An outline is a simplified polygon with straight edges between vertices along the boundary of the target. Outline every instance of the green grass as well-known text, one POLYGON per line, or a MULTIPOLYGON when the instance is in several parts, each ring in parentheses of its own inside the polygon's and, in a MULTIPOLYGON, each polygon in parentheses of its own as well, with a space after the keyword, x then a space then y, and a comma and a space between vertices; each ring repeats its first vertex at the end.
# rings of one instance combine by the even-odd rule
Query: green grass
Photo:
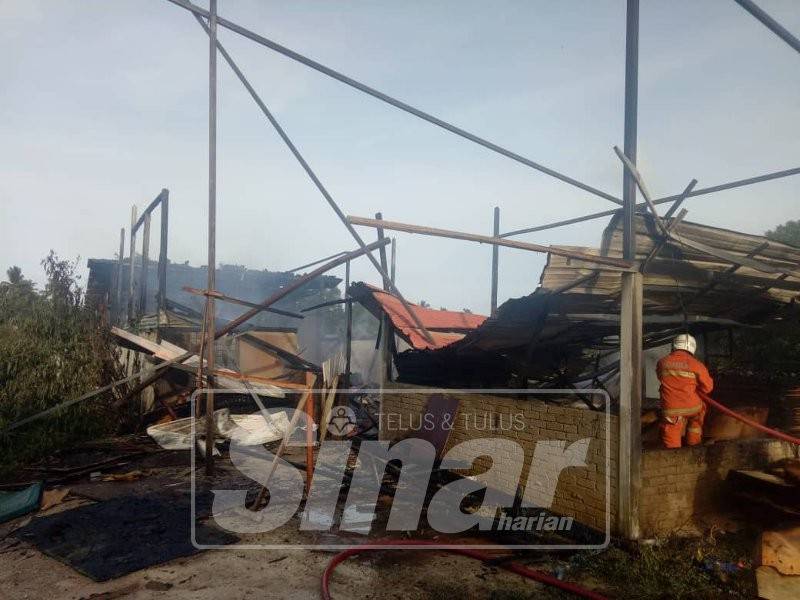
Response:
POLYGON ((578 555, 571 560, 575 570, 593 576, 604 583, 609 594, 616 598, 635 599, 665 598, 676 599, 708 599, 724 597, 734 599, 753 599, 756 594, 754 573, 749 567, 757 535, 753 532, 741 532, 702 538, 668 538, 650 546, 641 546, 628 551, 617 545, 612 545, 608 550, 596 555, 586 554, 578 555), (728 574, 719 569, 706 567, 706 561, 738 562, 743 560, 747 567, 732 574, 728 574))

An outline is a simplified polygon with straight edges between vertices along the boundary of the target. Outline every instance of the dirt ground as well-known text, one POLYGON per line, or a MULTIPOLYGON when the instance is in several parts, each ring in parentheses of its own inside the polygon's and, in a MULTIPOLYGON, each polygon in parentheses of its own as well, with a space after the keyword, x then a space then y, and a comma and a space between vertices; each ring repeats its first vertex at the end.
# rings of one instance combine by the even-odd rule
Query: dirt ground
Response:
MULTIPOLYGON (((46 517, 108 500, 126 506, 140 496, 167 497, 167 506, 186 501, 191 487, 188 453, 155 451, 102 468, 102 475, 142 472, 134 481, 107 481, 84 472, 60 486, 71 490, 65 501, 49 509, 0 525, 0 599, 37 599, 190 598, 194 599, 261 598, 302 599, 320 597, 321 576, 334 551, 291 548, 290 545, 360 544, 369 539, 350 532, 348 540, 333 533, 301 532, 296 521, 264 534, 237 534, 242 544, 287 545, 281 550, 251 550, 231 546, 174 559, 99 583, 37 549, 20 528, 46 517)), ((755 591, 755 577, 749 565, 732 575, 716 572, 705 563, 720 561, 726 564, 749 563, 755 540, 753 532, 720 534, 719 529, 715 536, 661 540, 657 544, 634 547, 614 545, 606 550, 568 553, 517 552, 512 560, 616 598, 752 598, 755 591)), ((524 598, 563 598, 574 597, 504 570, 501 566, 484 564, 470 558, 420 550, 374 552, 349 558, 336 569, 330 585, 333 598, 381 598, 440 599, 456 597, 513 600, 524 598)), ((234 489, 242 478, 228 460, 221 459, 214 477, 206 480, 198 469, 198 489, 234 489)), ((79 553, 114 557, 93 534, 76 546, 79 553), (88 548, 94 540, 98 548, 88 548)), ((137 532, 143 531, 132 511, 121 511, 137 532)), ((176 521, 188 527, 188 511, 176 521)), ((147 544, 152 538, 149 533, 139 537, 147 544)), ((480 538, 471 543, 491 543, 491 539, 480 538)), ((82 458, 72 454, 68 459, 80 463, 82 458)), ((213 526, 205 516, 198 522, 213 526)))
MULTIPOLYGON (((336 552, 286 548, 282 550, 245 550, 232 547, 218 550, 208 550, 99 583, 40 551, 21 536, 16 538, 13 530, 34 520, 96 502, 158 491, 189 492, 186 457, 178 453, 160 453, 135 459, 102 471, 106 473, 142 470, 146 475, 135 481, 91 481, 88 475, 64 484, 71 492, 64 502, 46 511, 20 518, 0 526, 0 599, 101 599, 190 598, 194 600, 232 598, 320 598, 321 574, 336 552)), ((350 558, 337 568, 330 583, 333 598, 433 598, 466 597, 506 599, 533 597, 567 597, 503 569, 460 556, 406 550, 379 552, 350 558)), ((290 544, 318 542, 341 543, 337 538, 302 538, 295 523, 270 533, 241 535, 242 543, 290 544)), ((521 556, 521 561, 551 573, 553 564, 540 564, 540 556, 521 556)), ((223 460, 218 464, 216 481, 224 479, 233 469, 223 460)))
MULTIPOLYGON (((74 600, 123 598, 140 599, 169 597, 199 600, 229 598, 262 598, 303 599, 320 597, 320 576, 334 553, 297 550, 277 551, 251 550, 211 550, 127 575, 112 581, 97 583, 22 543, 0 554, 0 598, 17 599, 61 598, 74 600)), ((403 551, 397 553, 385 552, 369 557, 355 557, 338 566, 332 580, 331 591, 334 598, 407 598, 422 599, 451 597, 496 598, 552 597, 543 586, 498 568, 486 566, 465 557, 438 555, 432 553, 403 551)))

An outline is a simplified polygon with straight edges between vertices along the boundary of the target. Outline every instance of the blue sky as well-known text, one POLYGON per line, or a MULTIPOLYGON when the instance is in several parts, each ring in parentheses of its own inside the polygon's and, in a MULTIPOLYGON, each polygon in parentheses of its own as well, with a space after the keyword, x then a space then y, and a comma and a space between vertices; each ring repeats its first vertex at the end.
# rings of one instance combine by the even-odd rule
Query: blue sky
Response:
MULTIPOLYGON (((0 106, 0 267, 18 264, 28 276, 41 281, 40 259, 52 248, 65 257, 112 256, 133 203, 142 208, 165 186, 171 191, 170 258, 205 265, 207 200, 207 38, 189 13, 163 0, 83 1, 1 0, 0 4, 2 100, 0 106)), ((219 0, 220 14, 362 81, 550 167, 618 196, 622 170, 611 146, 623 144, 624 1, 504 2, 278 2, 219 0)), ((223 29, 220 38, 347 214, 370 216, 382 210, 384 218, 479 233, 491 232, 492 206, 500 206, 503 231, 613 208, 610 203, 499 156, 370 98, 223 29)), ((678 193, 693 176, 702 187, 800 165, 800 56, 730 0, 641 1, 639 165, 654 196, 678 193)), ((355 245, 228 68, 220 60, 217 260, 255 268, 286 269, 355 245)), ((410 300, 482 312, 488 310, 490 247, 398 233, 398 285, 410 300)), ((796 177, 688 200, 688 219, 756 234, 800 215, 800 179, 796 177)), ((529 293, 536 287, 544 256, 505 249, 501 253, 500 300, 529 293)), ((533 242, 597 246, 605 219, 521 237, 533 242)), ((760 6, 800 35, 800 5, 791 0, 760 0, 760 6)), ((354 278, 378 282, 364 259, 353 268, 354 278)), ((374 230, 362 229, 365 238, 374 239, 374 230)))

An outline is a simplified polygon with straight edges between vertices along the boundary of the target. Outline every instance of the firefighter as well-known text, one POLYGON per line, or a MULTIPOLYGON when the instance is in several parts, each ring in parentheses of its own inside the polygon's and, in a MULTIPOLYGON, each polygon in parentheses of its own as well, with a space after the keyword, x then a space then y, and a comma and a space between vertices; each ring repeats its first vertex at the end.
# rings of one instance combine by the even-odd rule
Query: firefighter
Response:
POLYGON ((709 394, 713 388, 713 381, 705 365, 694 357, 697 345, 695 338, 688 334, 679 334, 673 341, 671 353, 657 361, 657 373, 660 383, 661 420, 660 433, 662 443, 665 448, 681 448, 683 435, 686 434, 686 444, 690 446, 700 444, 702 436, 702 426, 707 408, 698 393, 709 394))

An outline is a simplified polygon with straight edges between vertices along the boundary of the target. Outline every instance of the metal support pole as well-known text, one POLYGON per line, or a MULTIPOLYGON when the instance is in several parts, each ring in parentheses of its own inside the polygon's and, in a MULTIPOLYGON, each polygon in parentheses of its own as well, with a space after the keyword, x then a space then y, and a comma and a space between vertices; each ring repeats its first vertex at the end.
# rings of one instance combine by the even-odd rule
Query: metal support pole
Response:
MULTIPOLYGON (((380 251, 379 249, 380 262, 382 273, 388 275, 388 268, 386 250, 386 246, 381 246, 380 251)), ((383 288, 386 292, 391 290, 391 276, 382 277, 383 283, 383 288)), ((378 227, 377 232, 378 240, 383 240, 385 235, 383 228, 378 227)), ((382 212, 378 212, 375 215, 375 220, 382 221, 382 212)))
POLYGON ((158 291, 157 308, 159 316, 158 322, 160 327, 162 313, 166 310, 166 282, 168 258, 168 239, 169 217, 169 201, 168 190, 162 190, 160 234, 160 244, 158 268, 158 291))
MULTIPOLYGON (((542 165, 427 113, 308 58, 230 21, 220 17, 219 22, 221 26, 302 64, 408 113, 515 161, 617 204, 621 204, 620 200, 609 194, 542 165)), ((171 2, 195 14, 196 17, 208 17, 209 12, 185 0, 168 0, 171 2)))
MULTIPOLYGON (((217 42, 217 47, 223 57, 248 91, 253 99, 315 185, 347 229, 362 249, 366 247, 366 244, 350 223, 338 205, 319 179, 291 140, 261 99, 249 82, 222 45, 217 42)), ((433 339, 430 333, 421 322, 416 314, 412 311, 408 302, 396 286, 392 284, 391 290, 398 298, 426 339, 433 345, 433 339)), ((367 253, 367 257, 386 282, 388 274, 382 270, 380 265, 371 253, 367 253)), ((210 35, 208 27, 198 15, 197 11, 193 10, 196 14, 197 20, 201 27, 210 35)), ((206 11, 201 11, 203 15, 206 11)))
POLYGON ((135 263, 135 232, 137 220, 137 209, 135 205, 131 208, 131 223, 129 249, 129 276, 128 287, 127 310, 127 323, 132 324, 134 316, 134 309, 135 263))
MULTIPOLYGON (((392 324, 387 314, 383 312, 381 320, 381 344, 380 348, 381 358, 381 385, 391 381, 392 377, 392 363, 390 337, 393 333, 392 324)), ((388 272, 386 252, 385 246, 381 246, 379 253, 381 268, 384 273, 388 272)), ((384 229, 378 226, 377 231, 378 242, 385 239, 384 229)), ((384 278, 383 283, 383 287, 385 291, 389 291, 391 283, 390 279, 384 278)), ((382 221, 382 213, 378 211, 375 215, 376 220, 382 221)))
POLYGON ((800 40, 792 34, 773 18, 751 0, 735 0, 738 4, 769 29, 796 51, 800 53, 800 40))
POLYGON ((344 387, 350 388, 352 348, 352 303, 349 295, 350 279, 350 261, 345 262, 345 291, 344 295, 345 299, 346 327, 346 354, 345 377, 344 387))
MULTIPOLYGON (((207 290, 212 293, 215 289, 215 272, 216 210, 216 122, 217 100, 217 65, 216 61, 217 51, 217 0, 210 0, 209 27, 209 168, 208 233, 207 290)), ((212 475, 214 468, 213 454, 215 429, 213 417, 214 403, 212 374, 215 368, 215 310, 213 298, 210 294, 207 298, 206 312, 207 318, 207 372, 207 384, 205 424, 205 470, 207 475, 212 475)))
MULTIPOLYGON (((491 284, 491 296, 490 303, 491 309, 490 316, 496 316, 497 310, 498 284, 499 254, 499 246, 493 244, 492 249, 492 261, 491 284)), ((493 236, 498 237, 500 233, 500 211, 499 207, 494 207, 493 236)))
MULTIPOLYGON (((694 190, 685 197, 689 198, 719 192, 800 174, 800 168, 795 168, 774 172, 694 190)), ((612 216, 617 213, 618 209, 612 209, 550 223, 507 232, 499 236, 503 238, 541 231, 587 221, 600 218, 612 216)), ((658 205, 664 203, 673 202, 679 199, 681 195, 674 195, 654 200, 653 204, 658 205)), ((637 208, 645 208, 647 204, 641 203, 637 208)))
POLYGON ((392 238, 391 242, 390 263, 390 279, 393 285, 396 281, 396 238, 392 238))
MULTIPOLYGON (((638 103, 638 54, 639 32, 639 0, 627 0, 626 52, 625 75, 624 134, 624 153, 635 166, 637 159, 637 125, 638 103)), ((635 261, 636 245, 634 225, 636 196, 636 183, 633 174, 626 169, 623 169, 623 220, 622 224, 623 238, 623 258, 635 261)))
MULTIPOLYGON (((620 324, 620 386, 618 480, 619 511, 617 527, 627 539, 637 539, 639 535, 639 493, 641 485, 641 411, 642 389, 642 274, 627 272, 622 274, 622 290, 620 324)), ((635 167, 636 161, 637 141, 638 63, 639 20, 639 0, 627 0, 625 87, 624 153, 635 167)), ((636 182, 631 172, 623 167, 623 258, 634 261, 636 257, 636 235, 634 218, 636 207, 636 182)))
POLYGON ((138 311, 138 318, 147 313, 147 302, 149 255, 151 213, 148 212, 145 216, 142 239, 142 261, 140 271, 140 291, 138 311))
POLYGON ((120 234, 120 240, 116 273, 114 305, 114 308, 112 316, 112 322, 119 324, 123 313, 122 302, 122 286, 124 261, 125 239, 125 229, 121 227, 120 234))

